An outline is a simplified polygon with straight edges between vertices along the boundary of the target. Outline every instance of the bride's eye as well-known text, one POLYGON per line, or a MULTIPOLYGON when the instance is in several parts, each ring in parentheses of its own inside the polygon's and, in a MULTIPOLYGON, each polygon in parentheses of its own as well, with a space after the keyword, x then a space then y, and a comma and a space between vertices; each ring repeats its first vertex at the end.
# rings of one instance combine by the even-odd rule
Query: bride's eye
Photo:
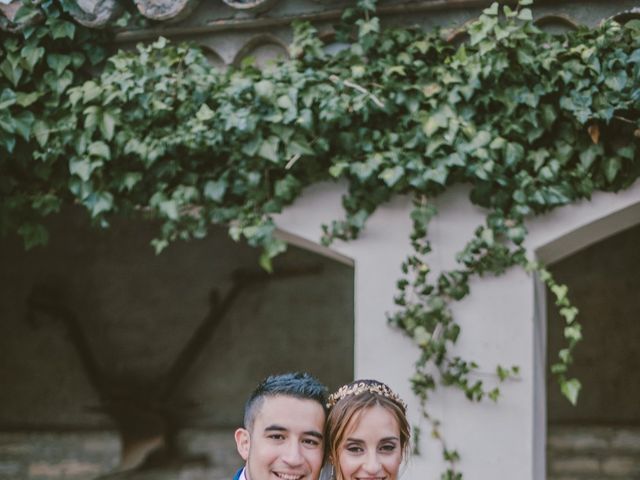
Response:
POLYGON ((383 444, 379 447, 381 451, 386 452, 391 452, 395 451, 397 445, 394 443, 385 443, 387 444, 383 444))
POLYGON ((346 450, 351 453, 361 453, 363 450, 361 446, 357 444, 347 444, 345 447, 346 450))

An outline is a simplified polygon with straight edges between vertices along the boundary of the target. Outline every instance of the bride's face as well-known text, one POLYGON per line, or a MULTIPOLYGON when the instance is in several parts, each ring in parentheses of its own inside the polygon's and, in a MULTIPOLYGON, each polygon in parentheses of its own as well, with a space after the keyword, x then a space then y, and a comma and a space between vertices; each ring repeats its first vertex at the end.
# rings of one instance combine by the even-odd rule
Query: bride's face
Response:
POLYGON ((376 405, 362 411, 359 416, 354 418, 346 430, 345 437, 338 450, 338 467, 341 474, 340 480, 397 480, 399 469, 402 462, 402 448, 400 440, 400 430, 398 422, 393 413, 381 406, 376 405))

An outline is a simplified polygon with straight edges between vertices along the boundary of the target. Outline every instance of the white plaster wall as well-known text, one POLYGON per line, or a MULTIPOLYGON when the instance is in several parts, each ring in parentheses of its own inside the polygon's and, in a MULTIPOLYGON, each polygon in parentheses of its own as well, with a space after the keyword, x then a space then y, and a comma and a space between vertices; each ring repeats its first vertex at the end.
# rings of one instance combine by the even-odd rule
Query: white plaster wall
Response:
MULTIPOLYGON (((497 364, 521 366, 521 378, 502 387, 503 396, 496 405, 490 401, 472 405, 459 391, 441 388, 431 399, 431 413, 442 421, 441 429, 450 447, 457 449, 462 456, 461 469, 466 480, 491 480, 507 478, 522 480, 543 480, 544 474, 545 415, 544 410, 544 317, 544 291, 537 286, 535 279, 518 269, 512 269, 504 275, 473 280, 471 295, 453 306, 454 314, 463 328, 456 350, 464 358, 477 361, 486 381, 490 383, 497 364)), ((386 324, 385 313, 394 309, 393 298, 402 260, 409 251, 410 201, 400 198, 380 208, 372 217, 360 238, 350 243, 336 242, 330 250, 317 246, 316 250, 352 259, 355 269, 355 374, 357 378, 373 377, 387 382, 408 401, 412 423, 423 426, 422 455, 411 458, 403 480, 437 480, 444 467, 438 443, 430 438, 428 427, 420 418, 417 401, 411 393, 408 379, 418 352, 411 342, 386 324)), ((632 225, 640 222, 640 181, 620 194, 596 194, 591 201, 565 207, 528 223, 530 234, 526 243, 530 251, 547 261, 553 261, 632 225)), ((432 221, 430 232, 433 244, 430 262, 433 272, 454 266, 454 257, 478 225, 484 223, 484 212, 470 204, 466 187, 458 187, 435 199, 440 214, 432 221)), ((345 186, 325 184, 310 188, 301 199, 276 219, 286 238, 298 237, 301 243, 318 242, 321 234, 320 225, 343 217, 340 201, 345 186)))

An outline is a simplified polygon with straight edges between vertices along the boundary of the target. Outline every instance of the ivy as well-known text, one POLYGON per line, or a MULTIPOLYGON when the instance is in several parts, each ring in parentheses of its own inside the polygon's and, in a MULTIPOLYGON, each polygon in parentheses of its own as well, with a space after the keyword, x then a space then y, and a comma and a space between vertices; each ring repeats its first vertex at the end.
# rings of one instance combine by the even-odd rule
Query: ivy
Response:
POLYGON ((226 225, 232 238, 263 249, 260 264, 269 271, 272 258, 286 248, 274 235, 273 216, 297 199, 305 187, 321 181, 343 181, 349 188, 343 199, 345 217, 323 226, 323 243, 357 238, 373 211, 397 194, 413 198, 411 252, 404 261, 389 322, 413 339, 420 351, 411 383, 449 466, 442 479, 460 479, 458 452, 446 444, 427 408, 430 394, 441 384, 459 388, 471 401, 500 398, 499 384, 520 375, 516 366, 496 366, 496 381, 486 385, 476 363, 451 354, 462 331, 449 306, 469 295, 471 278, 501 274, 515 265, 535 274, 548 286, 565 321, 566 344, 552 368, 564 395, 575 404, 581 383, 568 375, 574 348, 582 336, 576 309, 569 301, 566 286, 557 284, 545 267, 532 259, 525 246, 527 219, 602 191, 613 192, 626 188, 640 176, 640 23, 634 19, 623 25, 610 21, 563 35, 551 35, 534 26, 528 0, 511 7, 494 4, 466 28, 467 40, 458 44, 446 40, 446 32, 380 27, 373 0, 361 0, 355 8, 346 9, 335 38, 349 47, 329 56, 311 24, 295 24, 291 60, 260 70, 249 63, 223 73, 212 70, 198 48, 161 39, 151 44, 108 56, 106 39, 69 21, 67 4, 51 1, 26 5, 19 14, 20 31, 3 34, 0 58, 0 231, 20 233, 28 247, 47 242, 47 233, 40 221, 66 203, 82 204, 95 224, 105 226, 118 214, 158 219, 161 226, 153 245, 158 252, 177 239, 203 238, 212 224, 226 225), (431 270, 429 224, 437 213, 433 199, 460 182, 470 187, 470 201, 486 210, 486 219, 457 255, 457 268, 436 274, 431 270))

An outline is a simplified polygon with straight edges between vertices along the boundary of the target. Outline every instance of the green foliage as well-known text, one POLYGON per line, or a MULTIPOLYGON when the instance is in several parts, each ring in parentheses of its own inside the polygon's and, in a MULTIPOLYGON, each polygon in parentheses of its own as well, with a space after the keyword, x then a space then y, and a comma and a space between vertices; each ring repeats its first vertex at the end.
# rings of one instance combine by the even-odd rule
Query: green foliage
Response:
MULTIPOLYGON (((565 322, 566 345, 552 369, 566 397, 575 404, 581 384, 566 375, 581 332, 565 286, 556 284, 547 269, 527 258, 525 219, 604 191, 614 192, 625 188, 640 176, 640 30, 635 21, 623 26, 613 22, 563 35, 547 35, 531 22, 530 0, 521 0, 516 8, 494 4, 466 29, 470 40, 457 46, 443 39, 440 33, 404 28, 381 29, 373 0, 361 0, 355 8, 347 9, 337 30, 339 39, 351 45, 333 56, 327 54, 312 25, 296 24, 291 60, 262 71, 248 64, 221 74, 211 70, 203 54, 192 46, 173 44, 161 38, 151 45, 106 57, 105 40, 70 22, 61 6, 52 1, 27 5, 20 14, 25 22, 43 11, 46 22, 3 36, 0 60, 0 231, 21 233, 27 247, 47 242, 47 233, 38 221, 67 203, 82 204, 95 223, 106 226, 114 215, 137 215, 158 219, 161 225, 153 246, 158 252, 174 240, 205 237, 210 224, 228 225, 230 237, 264 249, 260 264, 268 271, 271 259, 286 248, 275 236, 272 216, 293 202, 305 187, 320 181, 342 181, 349 186, 343 201, 345 217, 323 227, 325 243, 356 238, 375 209, 397 194, 413 197, 411 252, 404 262, 390 322, 411 337, 421 351, 411 382, 450 466, 442 478, 459 479, 457 451, 447 448, 426 408, 429 396, 439 384, 457 386, 471 401, 500 398, 499 386, 477 380, 479 366, 450 353, 462 331, 451 313, 450 304, 467 296, 473 276, 498 275, 515 265, 537 274, 552 292, 565 322), (487 210, 486 220, 457 255, 458 268, 434 274, 429 265, 429 222, 437 213, 432 200, 459 182, 471 186, 470 201, 487 210)), ((518 376, 518 368, 496 367, 496 384, 518 376)))
MULTIPOLYGON (((46 243, 49 235, 39 222, 40 218, 58 210, 63 202, 69 201, 70 172, 63 156, 68 142, 73 141, 74 134, 68 129, 78 121, 71 108, 68 95, 71 86, 91 77, 93 68, 106 58, 103 36, 80 28, 72 22, 66 12, 67 2, 59 4, 50 0, 43 2, 25 2, 16 15, 15 21, 21 28, 18 34, 0 33, 2 48, 0 52, 0 151, 0 232, 16 231, 22 236, 27 248, 46 243), (33 19, 44 17, 44 22, 34 24, 33 19)), ((87 177, 90 173, 83 165, 73 165, 87 177)))

